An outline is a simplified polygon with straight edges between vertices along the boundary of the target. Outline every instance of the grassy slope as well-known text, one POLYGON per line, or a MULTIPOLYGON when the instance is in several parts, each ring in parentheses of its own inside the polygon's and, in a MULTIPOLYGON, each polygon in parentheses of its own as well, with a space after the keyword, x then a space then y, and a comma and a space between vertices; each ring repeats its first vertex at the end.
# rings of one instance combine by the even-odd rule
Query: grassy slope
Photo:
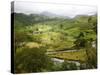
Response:
POLYGON ((50 54, 49 56, 62 59, 67 60, 72 60, 76 61, 85 62, 86 60, 86 53, 84 49, 82 50, 81 50, 73 52, 59 52, 54 54, 50 54))
MULTIPOLYGON (((74 21, 68 20, 58 20, 48 21, 37 23, 32 25, 26 26, 24 28, 22 27, 22 23, 18 23, 18 20, 16 24, 21 24, 21 29, 19 26, 17 30, 16 28, 16 32, 27 32, 27 34, 32 34, 29 36, 31 36, 35 39, 39 39, 40 43, 35 42, 37 41, 28 42, 27 41, 26 46, 33 47, 39 47, 40 45, 42 46, 46 46, 47 48, 47 50, 59 50, 65 48, 69 48, 73 47, 74 44, 72 43, 75 41, 75 37, 79 35, 78 34, 82 31, 87 31, 90 33, 85 35, 87 36, 85 37, 86 39, 93 38, 95 41, 96 37, 96 36, 91 29, 87 29, 91 27, 92 26, 87 25, 87 21, 85 21, 85 19, 80 18, 78 19, 74 20, 76 21, 72 20, 74 21), (43 32, 40 34, 33 34, 33 31, 37 31, 35 30, 38 29, 38 32, 43 32), (62 28, 60 28, 60 26, 62 23, 62 28)), ((53 55, 49 55, 52 57, 63 58, 61 59, 76 60, 85 61, 86 59, 86 55, 85 50, 79 50, 81 51, 74 52, 70 52, 58 53, 53 55)))

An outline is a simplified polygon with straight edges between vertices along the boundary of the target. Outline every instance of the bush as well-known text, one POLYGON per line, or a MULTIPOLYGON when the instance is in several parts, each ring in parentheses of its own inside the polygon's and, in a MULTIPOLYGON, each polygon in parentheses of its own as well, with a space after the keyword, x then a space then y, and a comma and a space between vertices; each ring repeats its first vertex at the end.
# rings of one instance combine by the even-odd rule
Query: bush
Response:
POLYGON ((69 63, 65 61, 62 65, 62 70, 77 70, 77 67, 75 63, 69 63))
POLYGON ((23 48, 22 51, 18 52, 16 52, 15 57, 15 72, 17 73, 21 73, 36 72, 40 72, 45 70, 49 70, 50 66, 51 68, 52 63, 49 58, 45 53, 46 52, 45 48, 23 48))

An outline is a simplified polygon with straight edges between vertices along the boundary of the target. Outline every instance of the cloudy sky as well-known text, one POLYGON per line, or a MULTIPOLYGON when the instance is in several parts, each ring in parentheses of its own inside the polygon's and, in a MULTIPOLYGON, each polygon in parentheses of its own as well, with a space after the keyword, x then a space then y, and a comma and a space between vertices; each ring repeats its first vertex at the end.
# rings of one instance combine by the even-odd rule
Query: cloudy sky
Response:
POLYGON ((96 13, 97 11, 97 7, 95 6, 90 6, 84 5, 86 6, 82 5, 77 5, 73 4, 75 5, 65 4, 50 3, 41 3, 31 2, 27 2, 15 1, 14 6, 14 12, 21 13, 31 14, 32 13, 37 13, 48 12, 53 13, 59 15, 73 17, 77 15, 92 15, 96 13))

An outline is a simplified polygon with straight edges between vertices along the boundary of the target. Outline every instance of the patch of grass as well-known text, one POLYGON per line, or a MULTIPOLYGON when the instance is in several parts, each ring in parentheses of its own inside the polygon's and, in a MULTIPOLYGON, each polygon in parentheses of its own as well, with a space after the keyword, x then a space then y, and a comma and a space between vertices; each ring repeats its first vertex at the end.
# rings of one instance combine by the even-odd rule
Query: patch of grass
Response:
POLYGON ((28 42, 28 44, 27 42, 25 46, 29 47, 30 48, 38 48, 43 45, 35 42, 28 42))
POLYGON ((58 52, 54 54, 52 54, 48 55, 54 58, 58 58, 66 60, 71 60, 85 62, 86 60, 86 56, 87 58, 86 51, 84 50, 78 50, 80 51, 70 52, 58 52))

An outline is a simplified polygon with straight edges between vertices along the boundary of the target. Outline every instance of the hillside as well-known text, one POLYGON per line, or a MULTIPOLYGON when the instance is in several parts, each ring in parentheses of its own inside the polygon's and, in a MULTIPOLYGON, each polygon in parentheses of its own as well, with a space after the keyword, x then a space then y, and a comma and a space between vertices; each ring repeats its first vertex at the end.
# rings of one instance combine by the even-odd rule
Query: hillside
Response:
MULTIPOLYGON (((91 67, 91 65, 96 68, 96 47, 95 48, 91 45, 97 45, 91 43, 96 42, 97 36, 97 16, 95 15, 87 16, 89 15, 77 15, 76 17, 72 18, 60 16, 53 14, 47 13, 49 12, 45 12, 41 14, 32 14, 28 15, 21 13, 15 13, 11 14, 14 15, 14 33, 15 35, 14 40, 15 40, 14 44, 16 56, 14 57, 18 57, 20 58, 14 61, 21 67, 19 63, 19 62, 21 63, 23 62, 20 60, 27 58, 26 56, 28 56, 31 61, 34 57, 36 55, 38 59, 38 54, 41 59, 42 59, 42 56, 46 57, 45 61, 46 59, 51 60, 51 58, 56 58, 61 59, 65 61, 77 61, 78 63, 87 65, 87 62, 89 67, 85 67, 86 69, 91 67), (71 52, 74 50, 75 50, 75 52, 71 52), (93 62, 92 64, 89 62, 93 62), (25 56, 23 55, 24 53, 25 55, 25 56), (32 54, 31 56, 29 55, 32 54), (51 16, 52 14, 52 18, 51 16), (27 54, 28 53, 30 54, 27 54)), ((43 72, 44 70, 48 71, 48 69, 42 69, 43 72)), ((40 60, 34 59, 37 61, 39 61, 40 60)), ((49 67, 51 72, 52 69, 49 67)), ((52 61, 48 63, 51 64, 49 63, 54 62, 52 61)), ((83 66, 80 66, 80 70, 81 68, 83 66)), ((55 66, 56 68, 56 65, 52 65, 55 66)), ((57 68, 54 69, 57 70, 57 68)), ((24 65, 26 64, 22 64, 24 65)))

